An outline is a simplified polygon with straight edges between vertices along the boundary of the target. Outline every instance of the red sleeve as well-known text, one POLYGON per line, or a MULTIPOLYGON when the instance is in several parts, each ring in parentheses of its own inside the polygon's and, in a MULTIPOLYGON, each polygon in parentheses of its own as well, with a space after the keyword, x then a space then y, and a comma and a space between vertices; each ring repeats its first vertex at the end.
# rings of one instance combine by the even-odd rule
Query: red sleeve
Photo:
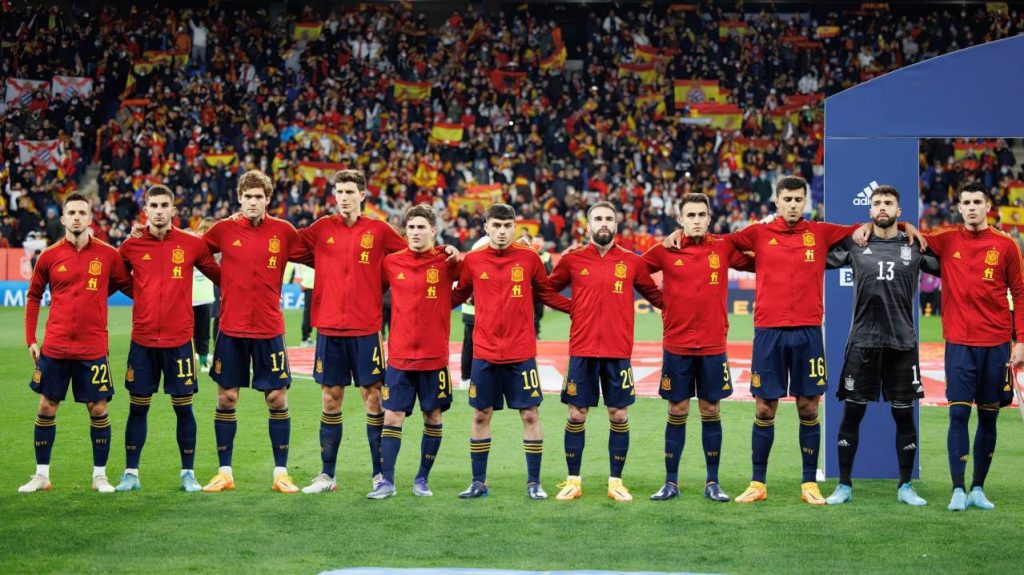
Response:
POLYGON ((936 256, 942 257, 944 248, 947 246, 950 238, 955 237, 955 234, 945 231, 941 231, 937 232, 923 233, 928 245, 928 249, 935 253, 936 256))
POLYGON ((318 220, 308 227, 296 230, 304 247, 311 252, 313 252, 318 235, 316 227, 318 220))
POLYGON ((448 259, 448 255, 442 251, 439 256, 443 258, 443 261, 446 265, 453 282, 457 281, 460 276, 463 267, 462 263, 458 258, 448 259))
POLYGON ((645 266, 638 266, 634 282, 637 289, 652 305, 660 309, 663 308, 662 291, 659 289, 645 266))
POLYGON ((459 276, 457 285, 453 288, 451 296, 451 307, 455 308, 464 303, 471 297, 473 290, 472 274, 469 269, 469 266, 464 262, 459 276))
POLYGON ((830 248, 850 236, 864 224, 862 223, 857 223, 849 225, 842 225, 823 222, 816 222, 816 226, 821 230, 826 239, 826 242, 830 248))
POLYGON ((721 237, 733 243, 739 251, 753 251, 756 240, 758 236, 758 228, 769 224, 752 224, 741 230, 721 237))
POLYGON ((384 234, 384 248, 387 253, 393 253, 399 251, 408 247, 407 243, 397 231, 389 225, 386 224, 384 234))
POLYGON ((42 297, 49 282, 49 271, 50 259, 49 252, 43 252, 38 259, 33 271, 27 296, 27 300, 25 320, 25 335, 26 347, 37 342, 36 333, 42 297))
POLYGON ((646 265, 649 273, 655 273, 662 270, 662 256, 666 251, 664 247, 660 245, 655 245, 648 250, 643 254, 642 258, 646 265))
POLYGON ((210 252, 214 254, 221 252, 221 242, 225 227, 227 225, 226 220, 221 220, 221 221, 212 226, 202 237, 202 238, 209 248, 210 252))
POLYGON ((388 280, 388 274, 387 274, 390 263, 389 260, 392 258, 385 257, 380 267, 381 273, 381 293, 386 292, 390 287, 388 280))
POLYGON ((219 265, 209 249, 208 245, 204 242, 197 242, 198 257, 196 257, 195 266, 208 278, 216 285, 220 286, 221 270, 219 265))
POLYGON ((563 296, 557 291, 553 289, 545 270, 543 263, 538 255, 532 280, 534 292, 545 304, 557 310, 567 314, 571 312, 572 304, 571 300, 563 296))
POLYGON ((561 292, 571 282, 570 269, 571 265, 569 261, 573 254, 568 254, 561 258, 549 277, 549 282, 552 289, 557 292, 561 292))
POLYGON ((288 232, 289 248, 288 260, 297 263, 303 264, 314 268, 314 260, 312 250, 307 248, 296 229, 289 223, 287 225, 288 232))
POLYGON ((109 294, 114 294, 118 289, 130 298, 133 298, 133 286, 132 277, 125 265, 119 253, 114 255, 112 264, 108 290, 109 294))
POLYGON ((1008 259, 1006 272, 1008 285, 1011 292, 1015 310, 1014 314, 1015 340, 1019 342, 1024 340, 1024 274, 1024 264, 1019 246, 1016 241, 1010 240, 1006 242, 1012 246, 1009 252, 1010 256, 1008 259))
POLYGON ((130 274, 132 271, 132 267, 129 260, 131 248, 133 243, 129 237, 118 249, 118 253, 130 274))
POLYGON ((738 250, 733 249, 730 258, 729 267, 740 271, 755 272, 755 259, 738 250))

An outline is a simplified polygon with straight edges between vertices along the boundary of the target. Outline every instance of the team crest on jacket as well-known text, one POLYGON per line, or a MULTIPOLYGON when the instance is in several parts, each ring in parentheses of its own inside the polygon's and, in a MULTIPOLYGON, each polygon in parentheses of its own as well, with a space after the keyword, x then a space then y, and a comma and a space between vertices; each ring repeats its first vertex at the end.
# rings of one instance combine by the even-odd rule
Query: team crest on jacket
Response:
POLYGON ((614 270, 614 274, 616 278, 623 279, 627 277, 628 269, 626 264, 620 262, 616 264, 614 270))
POLYGON ((374 242, 374 238, 373 234, 366 233, 361 236, 361 240, 360 245, 362 249, 372 249, 374 242))
POLYGON ((901 250, 900 254, 901 260, 903 260, 904 265, 909 265, 912 258, 912 252, 910 246, 901 246, 901 250))
POLYGON ((513 282, 520 282, 524 281, 524 270, 521 266, 517 265, 512 268, 511 273, 511 278, 513 282))
POLYGON ((427 283, 432 284, 439 283, 439 274, 438 270, 434 268, 427 269, 426 278, 427 283))
POLYGON ((815 235, 811 232, 806 232, 802 234, 803 245, 806 247, 811 247, 815 246, 815 235))
POLYGON ((280 240, 275 237, 269 240, 269 244, 268 248, 270 253, 280 253, 280 240))
POLYGON ((721 266, 719 253, 713 251, 708 257, 709 263, 709 267, 712 269, 717 269, 721 266))
POLYGON ((88 272, 90 275, 97 276, 101 274, 102 270, 102 262, 98 260, 94 260, 89 263, 88 272))
POLYGON ((987 251, 985 258, 985 264, 990 266, 994 266, 998 264, 999 258, 999 253, 996 249, 991 249, 987 251))
POLYGON ((172 264, 183 264, 185 257, 185 251, 179 247, 172 250, 171 258, 172 264))

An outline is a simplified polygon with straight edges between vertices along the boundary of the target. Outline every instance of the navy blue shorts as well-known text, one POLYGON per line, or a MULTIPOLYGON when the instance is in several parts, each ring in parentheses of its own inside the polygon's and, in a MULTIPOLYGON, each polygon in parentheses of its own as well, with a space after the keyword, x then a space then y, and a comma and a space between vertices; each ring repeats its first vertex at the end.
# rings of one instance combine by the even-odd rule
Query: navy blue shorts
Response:
POLYGON ((169 395, 180 396, 191 395, 198 392, 198 378, 195 372, 195 363, 194 346, 191 341, 176 348, 156 348, 143 346, 131 341, 124 384, 131 395, 150 396, 158 391, 162 374, 164 383, 164 392, 169 395))
POLYGON ((411 416, 418 397, 421 411, 428 412, 439 409, 443 412, 450 408, 452 401, 452 379, 448 367, 438 370, 421 371, 401 370, 389 366, 386 371, 382 394, 382 406, 387 410, 394 412, 402 412, 411 416))
POLYGON ((580 357, 571 357, 561 395, 561 402, 578 407, 597 407, 599 396, 603 396, 605 407, 624 408, 636 402, 633 375, 630 359, 623 359, 580 357))
POLYGON ((659 390, 660 397, 676 404, 694 397, 710 402, 717 402, 731 395, 733 391, 732 381, 726 353, 705 356, 679 355, 663 350, 663 367, 659 390))
POLYGON ((482 410, 490 408, 502 410, 506 401, 510 408, 520 410, 540 405, 543 400, 536 360, 530 359, 515 364, 497 364, 475 358, 472 365, 471 380, 469 391, 469 403, 471 407, 482 410))
POLYGON ((251 388, 262 391, 268 391, 290 387, 291 377, 283 335, 268 339, 241 338, 230 336, 221 332, 217 337, 210 376, 221 387, 227 389, 250 387, 250 365, 252 369, 251 388))
POLYGON ((824 347, 821 327, 796 327, 792 328, 755 328, 752 359, 751 393, 766 400, 773 400, 788 396, 817 396, 823 394, 827 389, 824 347))
POLYGON ((52 359, 40 353, 36 368, 29 386, 34 391, 54 401, 64 401, 70 383, 75 401, 79 403, 92 403, 112 398, 114 391, 107 356, 90 360, 52 359))
POLYGON ((1011 346, 1009 342, 991 347, 980 347, 960 345, 946 342, 945 350, 946 399, 950 402, 966 402, 981 405, 994 404, 1009 405, 1013 397, 1011 376, 1008 364, 1011 346))
POLYGON ((347 386, 353 383, 364 388, 379 383, 384 379, 385 363, 381 334, 377 333, 363 336, 339 337, 317 334, 314 371, 313 377, 317 384, 332 386, 347 386))

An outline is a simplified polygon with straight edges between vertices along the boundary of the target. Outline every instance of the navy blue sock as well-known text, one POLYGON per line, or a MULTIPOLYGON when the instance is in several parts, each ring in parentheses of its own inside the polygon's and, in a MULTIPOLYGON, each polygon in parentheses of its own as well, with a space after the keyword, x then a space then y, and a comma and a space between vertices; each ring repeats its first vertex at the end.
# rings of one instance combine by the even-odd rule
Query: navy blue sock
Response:
POLYGON ((527 483, 540 483, 540 473, 543 450, 543 440, 528 440, 524 439, 523 444, 526 457, 527 471, 527 483))
POLYGON ((481 439, 470 439, 471 462, 473 478, 473 481, 486 482, 487 465, 489 453, 491 446, 491 438, 485 438, 481 439))
POLYGON ((381 436, 381 471, 383 478, 393 484, 395 468, 397 457, 401 447, 402 437, 402 427, 383 425, 381 436))
POLYGON ((275 467, 287 467, 290 436, 290 416, 287 408, 280 410, 270 409, 269 414, 268 429, 274 455, 275 467))
POLYGON ((232 463, 233 445, 237 427, 237 418, 236 409, 217 409, 215 415, 215 437, 217 445, 219 464, 222 467, 230 467, 232 463))
POLYGON ((816 481, 816 477, 818 460, 818 454, 820 449, 821 433, 820 418, 816 416, 809 419, 800 418, 799 441, 802 458, 802 480, 804 483, 816 481))
POLYGON ((416 476, 418 478, 428 478, 430 471, 438 453, 443 434, 443 425, 424 424, 424 428, 421 443, 421 455, 420 466, 416 476))
POLYGON ((108 413, 103 415, 90 417, 90 431, 93 447, 93 465, 96 467, 102 467, 106 466, 109 455, 111 434, 111 427, 108 413))
POLYGON ((666 482, 678 484, 678 473, 679 463, 685 444, 685 439, 687 415, 673 415, 669 413, 664 435, 665 447, 664 458, 665 456, 666 482))
POLYGON ((964 402, 954 402, 949 407, 949 417, 950 421, 947 438, 947 444, 948 460, 953 487, 965 489, 965 474, 966 466, 969 455, 969 438, 968 425, 971 413, 971 405, 964 402))
POLYGON ((37 414, 34 429, 34 439, 36 463, 40 465, 49 465, 53 446, 55 441, 56 431, 56 427, 55 416, 48 416, 37 414))
POLYGON ((895 444, 897 455, 900 479, 900 484, 909 483, 912 479, 914 462, 918 448, 917 446, 918 436, 914 417, 913 404, 903 406, 892 405, 891 410, 896 426, 895 444))
POLYGON ((366 430, 372 465, 372 474, 375 476, 381 473, 381 434, 383 427, 384 417, 384 413, 374 414, 366 413, 366 430))
POLYGON ((195 451, 197 439, 197 425, 192 406, 193 397, 189 396, 172 396, 172 404, 177 420, 176 436, 179 449, 182 469, 194 469, 195 451))
POLYGON ((837 438, 837 453, 839 469, 839 483, 848 486, 852 486, 852 471, 859 442, 859 429, 867 408, 867 404, 850 401, 844 401, 844 411, 837 438))
POLYGON ((702 444, 704 450, 706 467, 706 482, 713 482, 718 483, 718 473, 723 437, 721 419, 721 413, 716 413, 715 415, 707 416, 702 415, 702 424, 701 428, 702 444))
POLYGON ((335 478, 337 460, 339 449, 343 434, 343 414, 340 412, 331 414, 323 412, 321 418, 321 423, 319 433, 321 450, 322 468, 322 473, 335 478))
POLYGON ((125 436, 126 468, 138 469, 142 450, 146 441, 148 427, 147 416, 153 396, 143 396, 129 395, 129 415, 126 423, 125 436))
POLYGON ((752 463, 753 469, 752 480, 765 483, 769 457, 774 439, 774 419, 763 419, 755 417, 754 424, 752 430, 752 463))
POLYGON ((608 444, 610 467, 610 477, 617 478, 621 478, 628 452, 630 438, 628 421, 624 421, 620 423, 610 421, 610 428, 608 444))
POLYGON ((990 468, 996 445, 997 435, 997 420, 999 412, 998 408, 991 408, 977 407, 978 421, 974 444, 974 470, 971 487, 983 486, 990 468))
POLYGON ((568 469, 568 475, 573 476, 579 476, 582 462, 582 457, 585 444, 585 422, 578 422, 568 419, 565 430, 564 443, 565 456, 568 469))

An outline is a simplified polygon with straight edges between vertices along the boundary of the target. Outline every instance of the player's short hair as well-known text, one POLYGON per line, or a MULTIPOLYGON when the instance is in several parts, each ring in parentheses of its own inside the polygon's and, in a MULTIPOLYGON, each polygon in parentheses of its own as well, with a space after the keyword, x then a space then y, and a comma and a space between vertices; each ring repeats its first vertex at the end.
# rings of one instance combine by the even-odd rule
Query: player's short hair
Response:
POLYGON ((799 190, 804 192, 805 198, 808 191, 808 185, 806 180, 799 176, 790 176, 785 176, 779 179, 776 184, 776 194, 780 194, 784 191, 795 191, 799 190))
POLYGON ((485 221, 488 220, 493 219, 505 221, 510 220, 514 220, 516 216, 514 208, 509 205, 501 203, 495 203, 488 207, 485 213, 485 221))
POLYGON ((334 176, 334 185, 351 182, 356 184, 360 192, 366 191, 366 180, 364 172, 362 170, 354 169, 344 169, 336 172, 334 176))
POLYGON ((429 204, 418 204, 407 209, 404 214, 403 222, 403 226, 407 225, 413 218, 422 217, 427 220, 431 227, 437 227, 437 213, 429 204))
POLYGON ((698 203, 702 204, 710 210, 710 202, 707 194, 697 192, 693 193, 689 193, 681 198, 678 205, 680 212, 684 205, 690 203, 698 203))
POLYGON ((870 198, 873 199, 877 196, 884 195, 894 196, 898 204, 900 199, 900 195, 898 191, 894 186, 888 185, 880 185, 872 191, 870 198))
POLYGON ((73 201, 80 201, 85 202, 88 206, 91 211, 92 203, 90 199, 85 195, 80 192, 72 192, 65 197, 62 204, 62 207, 73 201))
POLYGON ((987 201, 991 203, 993 198, 987 187, 981 181, 972 181, 961 184, 959 187, 956 195, 958 204, 961 201, 963 192, 975 193, 980 192, 984 194, 987 201))
POLYGON ((147 188, 144 198, 147 203, 153 196, 168 196, 173 202, 174 198, 174 193, 168 186, 157 184, 147 188))
POLYGON ((592 212, 599 208, 606 208, 611 210, 615 214, 617 214, 617 210, 614 205, 610 202, 606 201, 600 201, 588 207, 587 214, 587 218, 589 222, 592 212))
POLYGON ((272 196, 273 185, 269 176, 259 170, 251 170, 246 172, 239 178, 236 190, 239 195, 246 190, 256 188, 261 188, 268 199, 272 196))

